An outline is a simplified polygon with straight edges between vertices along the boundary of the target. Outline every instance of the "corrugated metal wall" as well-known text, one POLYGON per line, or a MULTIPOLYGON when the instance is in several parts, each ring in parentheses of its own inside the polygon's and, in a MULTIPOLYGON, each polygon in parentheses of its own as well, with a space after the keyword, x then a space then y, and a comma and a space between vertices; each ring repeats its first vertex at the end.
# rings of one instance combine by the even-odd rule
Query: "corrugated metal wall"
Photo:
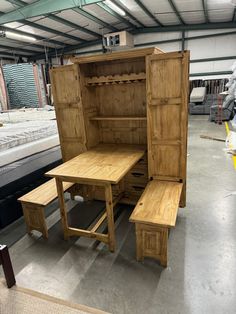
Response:
MULTIPOLYGON (((40 105, 37 89, 40 89, 45 96, 45 90, 36 85, 37 83, 34 76, 33 65, 31 64, 23 63, 21 64, 8 64, 3 66, 4 76, 9 97, 10 109, 16 108, 29 107, 39 107, 40 105)), ((39 83, 41 79, 42 81, 42 77, 39 73, 39 67, 37 66, 37 72, 39 83)), ((43 101, 42 106, 46 106, 46 96, 41 97, 43 101)))

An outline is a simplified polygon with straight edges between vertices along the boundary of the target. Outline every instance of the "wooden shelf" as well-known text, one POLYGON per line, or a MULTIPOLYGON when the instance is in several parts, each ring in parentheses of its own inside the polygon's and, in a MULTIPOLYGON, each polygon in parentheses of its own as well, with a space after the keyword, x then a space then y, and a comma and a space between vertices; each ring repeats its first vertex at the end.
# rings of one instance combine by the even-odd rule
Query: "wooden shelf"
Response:
POLYGON ((117 121, 121 120, 126 121, 146 121, 147 119, 146 117, 142 116, 96 116, 91 118, 90 119, 90 120, 97 121, 117 121))
POLYGON ((86 87, 87 86, 97 86, 108 85, 113 84, 111 85, 120 84, 124 84, 137 82, 141 82, 146 80, 146 73, 142 72, 140 73, 135 73, 120 75, 101 76, 97 77, 87 77, 85 80, 86 87))

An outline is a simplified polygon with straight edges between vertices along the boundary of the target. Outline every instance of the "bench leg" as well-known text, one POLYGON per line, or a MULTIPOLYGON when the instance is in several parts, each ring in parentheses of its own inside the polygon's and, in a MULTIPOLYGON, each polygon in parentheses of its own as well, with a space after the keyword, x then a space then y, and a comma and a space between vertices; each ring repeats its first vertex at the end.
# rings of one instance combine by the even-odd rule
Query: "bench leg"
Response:
POLYGON ((160 263, 163 267, 167 267, 167 254, 168 232, 168 228, 139 223, 136 223, 136 253, 137 261, 143 261, 144 257, 151 257, 156 259, 160 261, 160 263))
POLYGON ((0 245, 0 265, 2 265, 8 288, 11 288, 16 283, 15 278, 11 261, 9 254, 8 249, 6 245, 0 245))
POLYGON ((142 231, 139 224, 135 224, 136 236, 136 257, 137 261, 142 261, 144 260, 142 244, 142 231))
POLYGON ((39 205, 35 204, 22 203, 22 206, 28 234, 32 234, 31 233, 32 230, 36 230, 42 233, 43 237, 47 239, 48 237, 48 232, 45 217, 44 211, 44 207, 39 205))
POLYGON ((163 229, 161 233, 161 239, 160 244, 161 248, 160 257, 160 263, 163 267, 167 267, 167 252, 168 236, 168 228, 161 228, 163 229))

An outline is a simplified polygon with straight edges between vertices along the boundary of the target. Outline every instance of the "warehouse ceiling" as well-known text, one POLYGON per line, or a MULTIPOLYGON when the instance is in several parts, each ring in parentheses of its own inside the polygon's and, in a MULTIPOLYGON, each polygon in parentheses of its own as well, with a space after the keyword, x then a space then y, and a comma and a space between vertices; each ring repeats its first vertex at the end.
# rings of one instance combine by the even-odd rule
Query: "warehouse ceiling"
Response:
POLYGON ((141 33, 211 29, 235 28, 236 24, 236 13, 234 0, 116 0, 39 0, 0 0, 0 58, 4 58, 27 57, 33 59, 45 58, 45 56, 58 56, 74 50, 100 43, 103 34, 120 30, 127 30, 135 34, 141 33))

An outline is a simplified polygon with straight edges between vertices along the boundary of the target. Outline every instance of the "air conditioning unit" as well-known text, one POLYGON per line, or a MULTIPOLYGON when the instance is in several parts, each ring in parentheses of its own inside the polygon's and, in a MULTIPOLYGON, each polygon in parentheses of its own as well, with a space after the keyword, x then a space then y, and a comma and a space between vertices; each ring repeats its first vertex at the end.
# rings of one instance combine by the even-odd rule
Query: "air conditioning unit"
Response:
POLYGON ((103 35, 103 45, 106 49, 115 50, 120 50, 134 47, 134 43, 132 34, 131 34, 126 31, 122 31, 120 32, 116 32, 103 35))

